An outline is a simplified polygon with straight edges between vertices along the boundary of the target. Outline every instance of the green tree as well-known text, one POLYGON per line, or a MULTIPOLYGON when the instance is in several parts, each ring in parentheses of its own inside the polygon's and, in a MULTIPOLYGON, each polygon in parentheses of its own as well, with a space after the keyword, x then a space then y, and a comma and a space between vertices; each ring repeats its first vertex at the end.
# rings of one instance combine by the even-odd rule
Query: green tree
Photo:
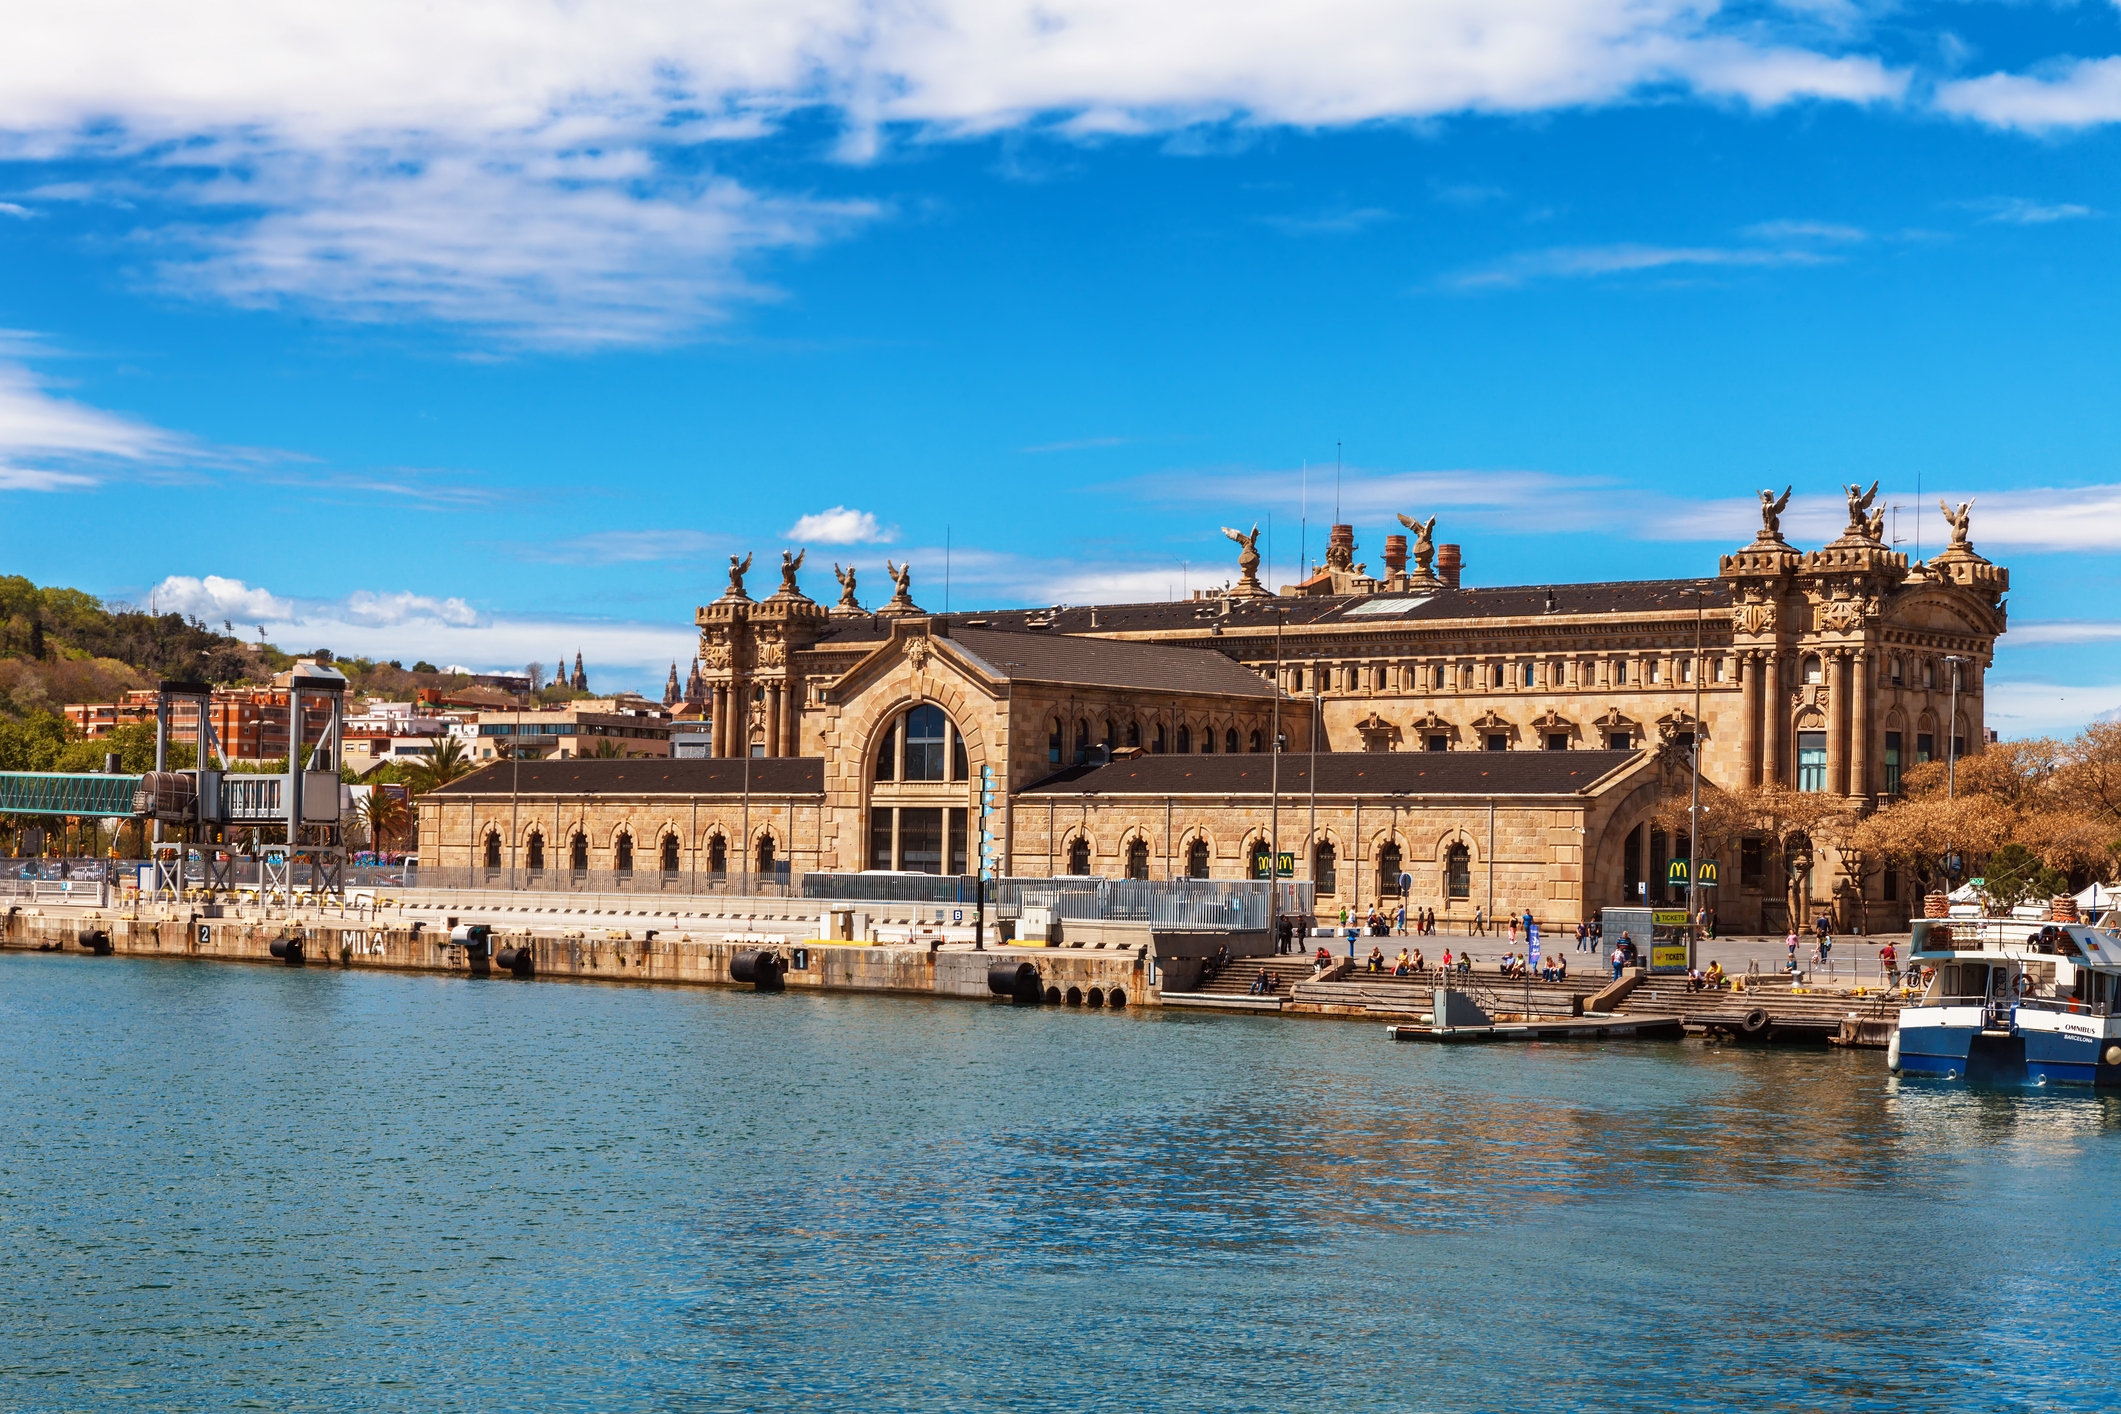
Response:
POLYGON ((427 752, 415 757, 408 782, 413 795, 417 796, 462 778, 471 772, 473 764, 460 742, 454 736, 443 736, 427 752))

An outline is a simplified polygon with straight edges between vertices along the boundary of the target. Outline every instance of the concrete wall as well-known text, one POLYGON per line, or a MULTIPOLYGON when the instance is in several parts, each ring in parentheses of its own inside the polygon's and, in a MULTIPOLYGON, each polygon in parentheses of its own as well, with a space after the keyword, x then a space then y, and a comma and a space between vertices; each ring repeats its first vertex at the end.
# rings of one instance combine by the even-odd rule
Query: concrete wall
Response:
MULTIPOLYGON (((492 949, 529 946, 538 980, 595 980, 730 986, 730 960, 748 948, 773 946, 791 959, 799 949, 807 966, 786 973, 786 987, 989 999, 985 971, 993 961, 1030 961, 1051 995, 1122 994, 1127 1005, 1155 1005, 1159 989, 1150 983, 1151 964, 1132 951, 1043 948, 939 951, 923 946, 868 946, 822 943, 762 932, 660 934, 653 940, 605 932, 495 927, 492 949)), ((6 949, 81 952, 80 939, 93 931, 108 933, 113 955, 208 959, 285 966, 269 952, 277 939, 302 936, 309 965, 502 976, 498 969, 475 965, 464 949, 450 943, 447 929, 384 926, 333 917, 203 919, 186 910, 129 917, 91 910, 44 909, 10 913, 0 943, 6 949)))

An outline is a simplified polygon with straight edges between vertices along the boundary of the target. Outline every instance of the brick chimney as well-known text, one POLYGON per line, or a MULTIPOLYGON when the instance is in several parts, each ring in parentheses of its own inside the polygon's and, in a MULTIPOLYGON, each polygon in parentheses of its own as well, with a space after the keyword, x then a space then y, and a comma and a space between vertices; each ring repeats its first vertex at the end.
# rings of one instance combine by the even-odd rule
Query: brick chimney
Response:
POLYGON ((1462 569, 1462 558, 1461 547, 1456 544, 1444 544, 1437 547, 1435 566, 1437 576, 1446 587, 1454 590, 1459 588, 1462 569))
POLYGON ((1407 536, 1402 535, 1387 535, 1383 558, 1387 571, 1389 587, 1397 587, 1404 585, 1408 558, 1407 536))

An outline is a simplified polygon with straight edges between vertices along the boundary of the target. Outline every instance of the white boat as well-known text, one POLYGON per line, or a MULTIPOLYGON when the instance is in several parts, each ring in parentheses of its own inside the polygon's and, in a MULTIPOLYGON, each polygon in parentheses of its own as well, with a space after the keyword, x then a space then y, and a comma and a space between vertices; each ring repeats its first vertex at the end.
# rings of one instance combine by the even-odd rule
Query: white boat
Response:
POLYGON ((1901 1011, 1888 1055, 1888 1066, 1898 1073, 1974 1082, 2121 1085, 2121 932, 2080 924, 2031 923, 2013 918, 1918 920, 1912 926, 1909 964, 1934 970, 1921 998, 1901 1011))

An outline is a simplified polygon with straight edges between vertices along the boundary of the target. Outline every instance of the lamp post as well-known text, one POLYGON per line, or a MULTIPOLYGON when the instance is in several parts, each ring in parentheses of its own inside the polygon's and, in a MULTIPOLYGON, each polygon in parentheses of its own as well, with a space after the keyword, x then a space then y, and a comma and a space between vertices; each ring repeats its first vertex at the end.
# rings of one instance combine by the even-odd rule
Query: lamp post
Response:
POLYGON ((1944 660, 1952 665, 1949 718, 1947 728, 1948 803, 1954 798, 1957 736, 1956 701, 1959 689, 1960 671, 1959 665, 1970 660, 1961 655, 1947 655, 1944 660))
POLYGON ((1270 748, 1270 844, 1267 873, 1269 888, 1269 906, 1267 921, 1270 942, 1279 950, 1278 921, 1278 770, 1282 744, 1279 726, 1279 712, 1283 691, 1283 631, 1286 623, 1287 609, 1278 605, 1275 641, 1276 653, 1270 748))
MULTIPOLYGON (((1704 726, 1702 710, 1703 641, 1706 589, 1680 589, 1680 595, 1694 598, 1697 618, 1696 648, 1692 669, 1694 692, 1693 729, 1690 733, 1691 787, 1689 818, 1687 906, 1689 939, 1693 939, 1695 922, 1698 916, 1698 826, 1700 771, 1699 759, 1704 726)), ((1689 966, 1694 963, 1690 948, 1689 966)))

